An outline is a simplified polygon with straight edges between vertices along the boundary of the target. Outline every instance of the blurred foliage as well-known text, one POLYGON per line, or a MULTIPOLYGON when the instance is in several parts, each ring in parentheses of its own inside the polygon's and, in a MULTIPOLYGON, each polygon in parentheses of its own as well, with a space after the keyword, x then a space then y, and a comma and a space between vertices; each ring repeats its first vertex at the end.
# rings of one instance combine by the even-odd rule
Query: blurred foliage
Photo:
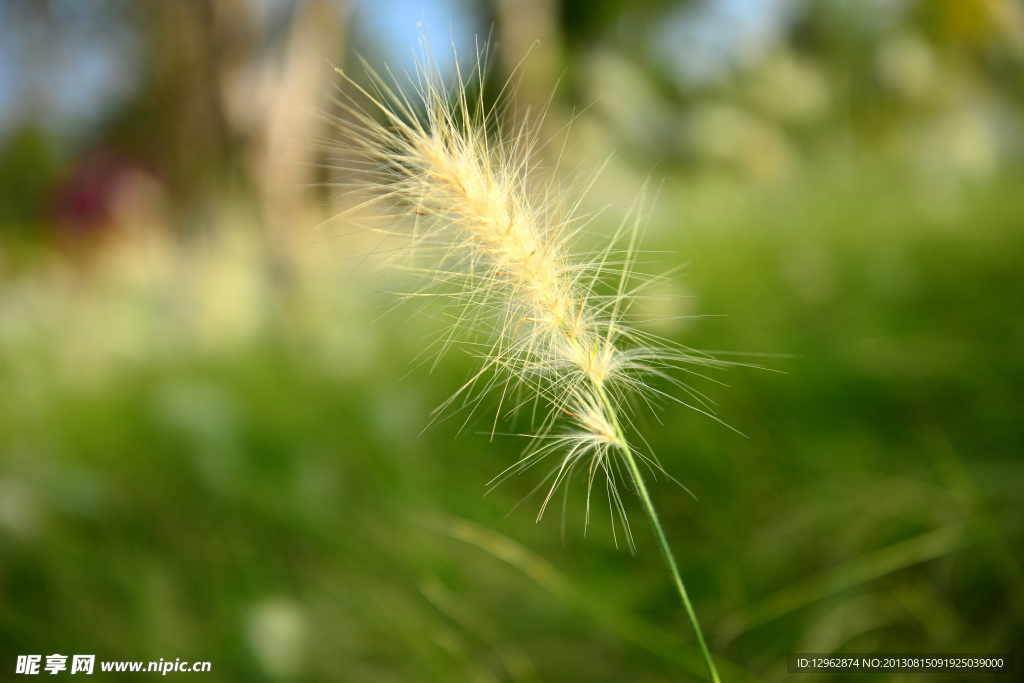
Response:
MULTIPOLYGON (((700 678, 703 669, 658 555, 634 506, 638 556, 614 547, 604 501, 585 530, 581 485, 536 525, 535 473, 514 478, 484 497, 486 482, 520 456, 521 439, 489 435, 494 414, 431 421, 430 412, 462 384, 474 359, 453 352, 431 372, 420 355, 438 323, 402 309, 375 321, 393 300, 370 292, 391 287, 358 264, 371 245, 316 225, 353 200, 341 189, 329 201, 314 188, 343 153, 323 141, 330 133, 294 112, 324 106, 321 67, 365 28, 343 3, 98 3, 92 8, 52 0, 0 4, 0 496, 0 668, 9 673, 17 654, 95 654, 102 660, 209 659, 212 680, 661 681, 700 678), (84 113, 39 84, 67 72, 66 52, 99 70, 97 39, 134 70, 109 72, 130 81, 84 113)), ((524 108, 545 98, 562 69, 566 80, 547 116, 553 133, 573 119, 564 163, 588 168, 613 137, 621 151, 597 180, 587 209, 640 187, 647 173, 662 183, 646 225, 644 269, 655 273, 690 264, 644 304, 651 331, 693 348, 721 350, 738 365, 693 382, 742 435, 674 403, 639 421, 652 451, 697 499, 661 477, 652 491, 726 679, 782 681, 787 651, 995 652, 1024 643, 1024 529, 1022 525, 1024 338, 1022 165, 1024 16, 1010 0, 780 3, 775 35, 718 56, 716 70, 696 79, 674 47, 744 5, 732 2, 532 2, 459 6, 493 20, 504 50, 546 41, 522 67, 524 108)), ((498 51, 496 83, 518 62, 498 51)), ((385 54, 384 37, 361 36, 385 54)))
MULTIPOLYGON (((581 487, 569 494, 563 542, 558 510, 534 526, 535 496, 508 514, 537 482, 522 475, 482 498, 485 483, 518 455, 518 438, 488 439, 486 413, 459 436, 459 418, 426 427, 429 411, 460 385, 473 360, 452 354, 433 375, 404 367, 434 331, 430 321, 397 313, 376 326, 368 322, 382 303, 325 290, 324 266, 308 267, 302 309, 280 320, 258 261, 190 258, 189 283, 151 282, 129 258, 102 270, 113 280, 78 291, 30 279, 8 284, 4 295, 1 501, 3 660, 25 652, 95 652, 102 657, 211 659, 214 680, 670 680, 701 667, 653 546, 638 527, 639 556, 613 548, 608 522, 594 521, 583 539, 581 487)), ((1019 176, 1006 176, 937 201, 913 181, 877 168, 854 181, 842 174, 803 178, 784 188, 755 191, 720 182, 681 186, 660 201, 648 246, 693 257, 683 283, 699 299, 668 299, 678 315, 730 313, 729 317, 678 321, 662 331, 691 346, 785 353, 789 358, 736 357, 787 373, 736 367, 717 377, 729 390, 696 380, 747 439, 681 407, 669 405, 644 427, 653 451, 701 502, 663 481, 655 492, 707 630, 731 680, 781 680, 787 651, 1009 651, 1020 641, 1024 593, 1020 561, 1021 387, 1024 308, 1016 283, 1021 267, 1019 176)))
POLYGON ((40 207, 45 205, 47 191, 55 170, 54 151, 40 131, 28 129, 10 137, 0 149, 0 228, 5 244, 10 245, 29 241, 38 227, 40 207))

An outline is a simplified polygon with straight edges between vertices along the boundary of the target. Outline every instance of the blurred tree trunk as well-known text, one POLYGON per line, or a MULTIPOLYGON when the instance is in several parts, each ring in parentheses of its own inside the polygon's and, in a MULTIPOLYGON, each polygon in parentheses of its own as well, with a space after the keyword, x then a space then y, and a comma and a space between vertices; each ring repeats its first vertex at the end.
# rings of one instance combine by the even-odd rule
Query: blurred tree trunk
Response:
POLYGON ((337 60, 342 49, 348 8, 335 0, 308 0, 295 8, 276 58, 262 60, 256 67, 258 74, 244 91, 239 107, 252 106, 248 99, 258 103, 258 111, 251 113, 251 163, 264 232, 268 266, 276 286, 278 317, 284 320, 298 313, 304 299, 293 296, 293 285, 299 269, 303 268, 302 257, 310 255, 310 250, 300 248, 321 238, 314 230, 327 219, 328 204, 324 199, 324 166, 331 162, 324 158, 324 143, 329 137, 327 123, 314 113, 329 110, 325 100, 335 77, 329 62, 337 60))
POLYGON ((563 48, 558 21, 558 8, 556 0, 497 0, 498 35, 501 48, 500 56, 503 73, 511 74, 515 71, 519 77, 518 97, 525 103, 542 103, 547 100, 559 76, 564 60, 563 48))
POLYGON ((231 126, 225 111, 225 86, 244 63, 252 47, 250 5, 242 0, 180 0, 173 2, 149 2, 140 4, 147 77, 140 100, 148 117, 143 124, 152 138, 141 143, 152 149, 154 157, 163 161, 172 197, 171 212, 175 230, 183 234, 203 233, 210 230, 214 197, 245 191, 251 182, 240 159, 244 141, 241 134, 231 126))
POLYGON ((544 107, 552 96, 565 62, 564 46, 559 23, 559 8, 557 0, 498 0, 496 8, 500 66, 503 74, 510 75, 516 82, 516 103, 513 114, 521 119, 527 116, 535 123, 544 114, 540 140, 549 140, 568 123, 568 115, 562 108, 552 107, 545 111, 544 107))
POLYGON ((322 197, 324 155, 323 144, 329 137, 328 126, 314 112, 328 110, 327 96, 335 76, 329 65, 341 52, 347 16, 344 6, 334 0, 308 0, 296 9, 278 59, 263 64, 255 96, 261 107, 253 126, 253 170, 272 251, 283 255, 289 253, 296 234, 311 235, 313 229, 325 219, 322 197))

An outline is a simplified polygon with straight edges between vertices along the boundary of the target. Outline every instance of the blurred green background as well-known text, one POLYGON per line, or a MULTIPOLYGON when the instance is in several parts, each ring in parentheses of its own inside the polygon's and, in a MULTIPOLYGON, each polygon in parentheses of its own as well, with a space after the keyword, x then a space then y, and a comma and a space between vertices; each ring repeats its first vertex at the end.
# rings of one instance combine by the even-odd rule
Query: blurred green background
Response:
MULTIPOLYGON (((489 435, 492 413, 460 430, 460 418, 429 425, 431 410, 462 385, 474 359, 453 351, 432 372, 416 363, 437 323, 393 306, 388 279, 360 260, 372 244, 328 219, 354 200, 332 181, 344 141, 311 111, 332 111, 333 64, 410 67, 420 21, 440 54, 472 54, 475 37, 492 35, 491 82, 500 84, 519 65, 519 107, 541 107, 553 90, 546 133, 569 127, 568 166, 591 170, 615 150, 591 197, 627 204, 650 178, 644 269, 655 274, 686 263, 651 306, 649 331, 762 368, 733 367, 695 385, 744 436, 672 403, 639 425, 664 466, 699 498, 660 478, 652 490, 723 676, 733 681, 786 679, 786 652, 1009 652, 1024 642, 1024 191, 1024 6, 1014 0, 756 0, 294 1, 0 1, 0 680, 13 680, 17 654, 95 654, 99 660, 206 660, 211 681, 667 681, 699 680, 703 666, 639 506, 629 502, 638 554, 615 548, 603 500, 584 538, 582 482, 574 482, 567 504, 535 524, 537 471, 513 478, 485 497, 486 483, 520 456, 522 441, 489 435)), ((978 676, 893 674, 881 680, 979 680, 978 676)), ((614 208, 596 229, 609 233, 623 213, 614 208)))

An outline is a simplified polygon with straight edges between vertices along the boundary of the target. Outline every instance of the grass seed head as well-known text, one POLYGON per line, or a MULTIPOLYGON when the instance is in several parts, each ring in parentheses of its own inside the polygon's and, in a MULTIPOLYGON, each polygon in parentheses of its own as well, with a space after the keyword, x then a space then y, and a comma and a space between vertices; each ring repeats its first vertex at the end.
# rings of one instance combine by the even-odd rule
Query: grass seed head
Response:
POLYGON ((652 379, 661 378, 675 384, 697 402, 696 410, 711 412, 701 396, 673 378, 668 371, 683 365, 712 365, 716 362, 629 327, 629 309, 636 295, 655 280, 634 273, 640 218, 623 223, 602 250, 580 253, 578 243, 593 221, 578 210, 584 190, 574 192, 538 162, 538 124, 523 123, 510 127, 505 119, 514 88, 506 86, 497 106, 486 108, 482 97, 486 59, 481 51, 468 74, 457 67, 446 81, 427 46, 413 74, 403 80, 368 69, 372 85, 365 87, 346 77, 342 114, 332 119, 357 157, 350 167, 361 176, 366 199, 360 206, 377 208, 376 231, 405 243, 394 266, 412 272, 423 286, 417 293, 443 296, 452 327, 437 348, 440 354, 460 339, 483 348, 481 368, 445 405, 460 397, 473 406, 497 392, 501 409, 513 412, 527 405, 542 406, 530 448, 500 479, 541 462, 549 463, 548 488, 541 515, 557 488, 578 471, 585 473, 588 494, 596 478, 604 476, 612 509, 627 530, 624 507, 615 484, 625 477, 617 456, 630 447, 624 435, 631 406, 673 396, 650 385, 652 379))

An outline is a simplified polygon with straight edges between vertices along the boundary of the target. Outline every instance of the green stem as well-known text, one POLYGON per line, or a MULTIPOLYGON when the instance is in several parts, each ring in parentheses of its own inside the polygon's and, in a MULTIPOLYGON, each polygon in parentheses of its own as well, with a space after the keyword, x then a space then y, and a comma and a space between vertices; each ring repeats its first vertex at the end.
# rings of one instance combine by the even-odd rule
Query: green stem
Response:
POLYGON ((676 561, 663 529, 635 458, 623 434, 615 413, 603 386, 595 383, 596 388, 615 427, 620 449, 637 488, 638 493, 655 533, 655 537, 668 566, 676 588, 681 598, 705 661, 711 680, 715 683, 720 683, 721 681, 702 632, 695 611, 689 598, 676 561))
MULTIPOLYGON (((695 634, 712 682, 721 683, 720 679, 680 573, 674 555, 668 542, 634 455, 624 435, 615 410, 602 382, 591 378, 591 382, 602 402, 609 418, 614 426, 619 447, 635 484, 645 510, 652 525, 658 545, 665 559, 695 634)), ((577 352, 581 351, 578 342, 564 323, 560 321, 560 327, 568 342, 577 352)))

